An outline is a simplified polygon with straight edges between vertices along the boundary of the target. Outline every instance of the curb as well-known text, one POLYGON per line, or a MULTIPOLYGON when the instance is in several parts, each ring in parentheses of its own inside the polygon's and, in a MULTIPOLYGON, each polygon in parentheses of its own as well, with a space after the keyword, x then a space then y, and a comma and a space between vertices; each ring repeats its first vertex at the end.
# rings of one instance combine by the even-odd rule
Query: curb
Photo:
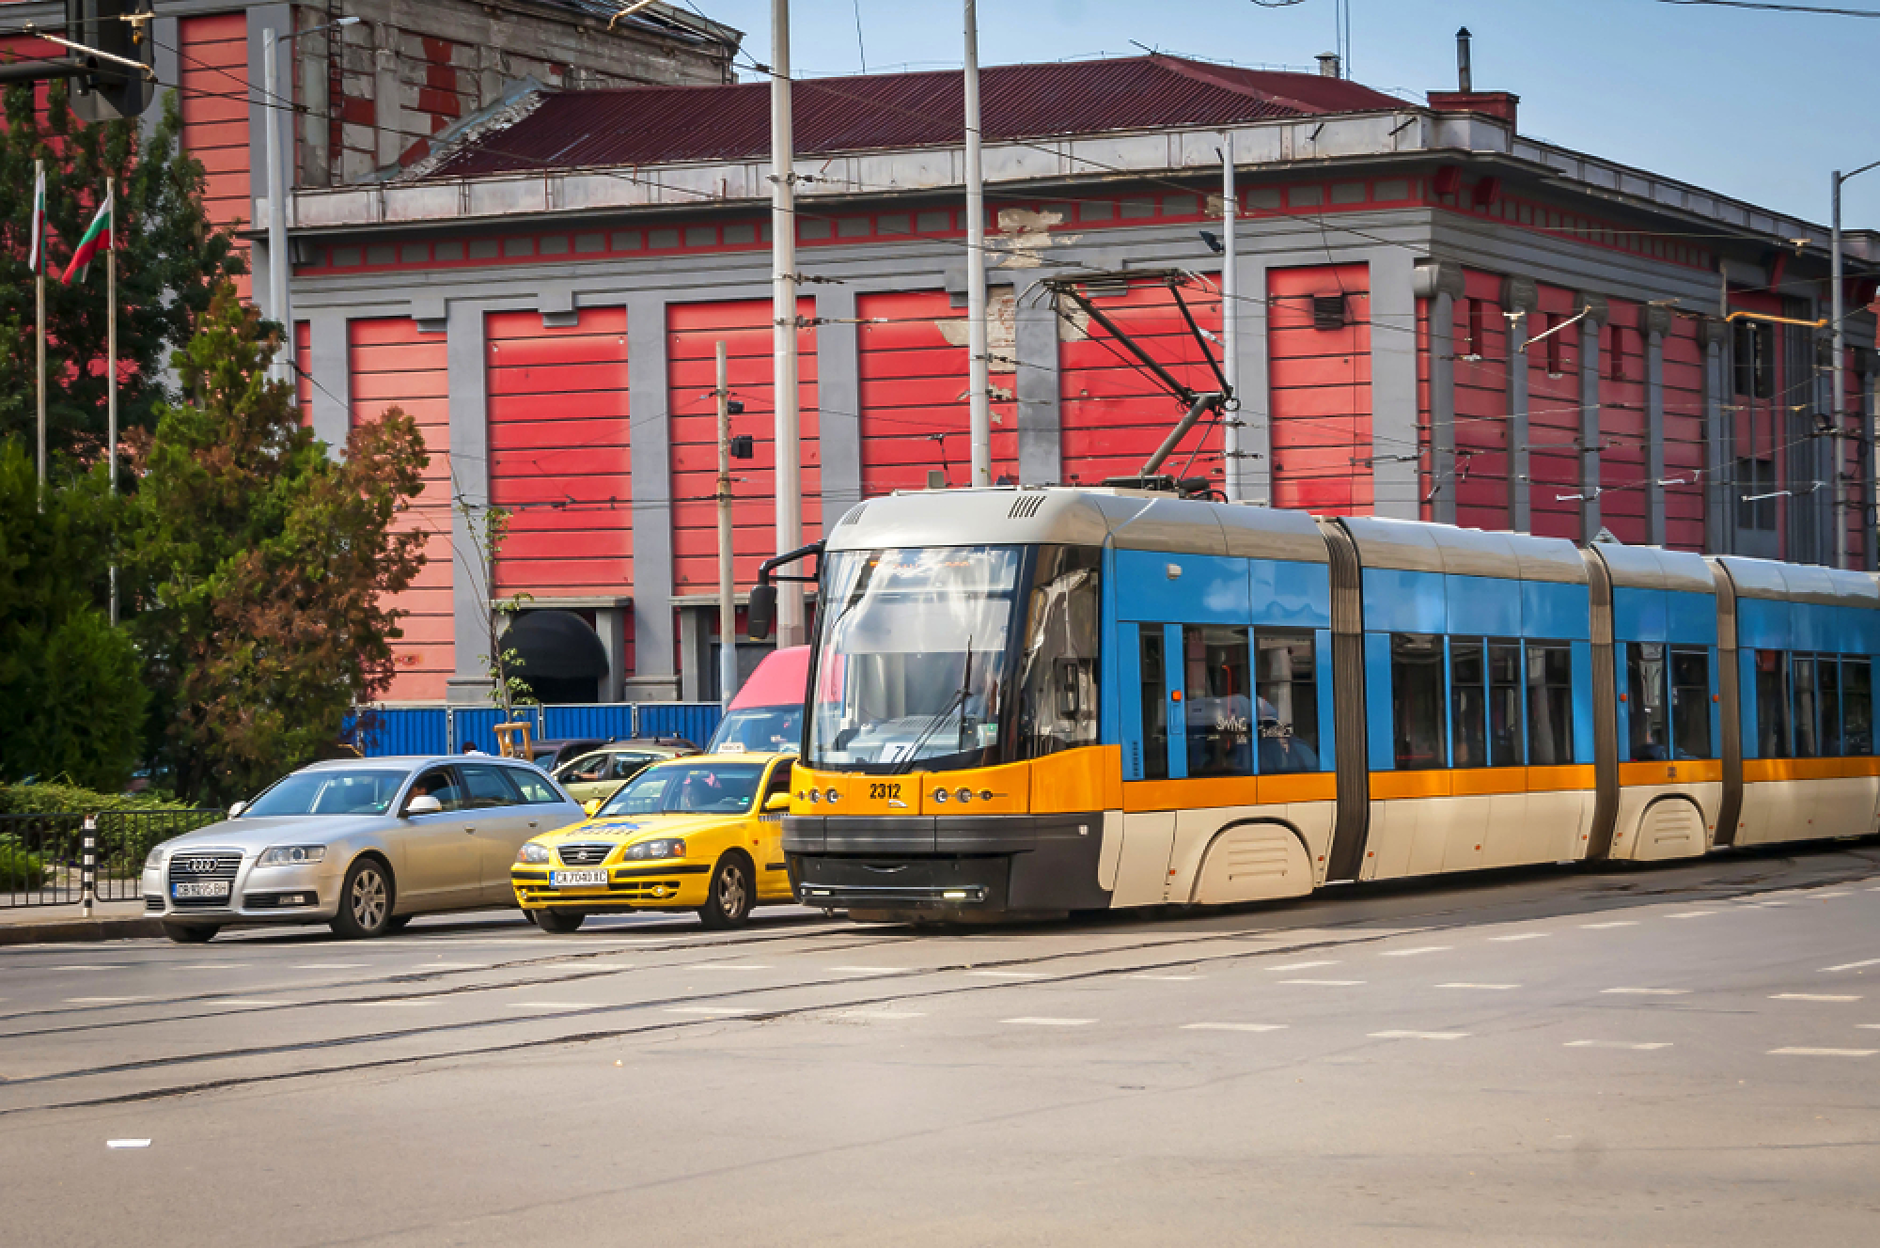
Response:
POLYGON ((59 943, 159 937, 165 934, 160 920, 145 918, 73 919, 31 923, 0 925, 0 946, 40 943, 59 943))

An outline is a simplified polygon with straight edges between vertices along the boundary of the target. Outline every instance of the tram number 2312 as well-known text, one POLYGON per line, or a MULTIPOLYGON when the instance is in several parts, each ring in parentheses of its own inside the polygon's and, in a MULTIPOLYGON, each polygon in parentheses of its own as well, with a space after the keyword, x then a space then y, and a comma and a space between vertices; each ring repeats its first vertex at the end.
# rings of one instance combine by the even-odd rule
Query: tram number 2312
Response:
POLYGON ((869 787, 869 799, 874 800, 900 800, 902 796, 902 784, 898 782, 891 783, 871 783, 869 787))

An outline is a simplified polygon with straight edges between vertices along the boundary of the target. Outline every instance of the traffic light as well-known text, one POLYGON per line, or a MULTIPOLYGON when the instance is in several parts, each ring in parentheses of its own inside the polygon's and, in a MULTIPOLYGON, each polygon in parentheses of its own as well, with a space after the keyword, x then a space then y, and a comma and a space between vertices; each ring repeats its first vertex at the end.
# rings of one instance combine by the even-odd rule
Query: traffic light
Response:
MULTIPOLYGON (((65 0, 65 38, 86 48, 150 68, 154 65, 154 43, 149 24, 152 17, 146 0, 65 0)), ((72 50, 67 54, 86 71, 73 77, 69 104, 76 117, 93 122, 139 116, 150 106, 155 90, 149 73, 86 51, 72 50)))

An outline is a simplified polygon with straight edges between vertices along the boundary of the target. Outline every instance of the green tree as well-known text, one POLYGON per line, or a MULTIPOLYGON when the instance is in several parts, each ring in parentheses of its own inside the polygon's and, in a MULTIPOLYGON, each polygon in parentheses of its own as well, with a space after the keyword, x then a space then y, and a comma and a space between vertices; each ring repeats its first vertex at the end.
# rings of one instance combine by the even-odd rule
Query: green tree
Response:
POLYGON ((416 422, 397 408, 354 427, 339 460, 300 423, 290 387, 265 377, 280 338, 225 282, 175 365, 188 403, 159 406, 156 433, 141 458, 128 555, 148 682, 153 690, 153 743, 184 797, 221 802, 246 796, 335 742, 349 708, 378 697, 393 676, 392 640, 401 635, 388 598, 409 586, 422 564, 423 533, 396 530, 399 514, 419 492, 427 458, 416 422))
POLYGON ((102 466, 50 493, 40 509, 34 455, 15 439, 0 441, 0 707, 0 780, 61 779, 112 792, 128 781, 142 742, 147 695, 141 681, 139 656, 127 630, 112 626, 102 608, 113 516, 119 504, 109 496, 102 466))
POLYGON ((246 269, 231 233, 211 227, 202 204, 204 168, 181 147, 181 121, 176 92, 166 93, 161 118, 147 137, 136 120, 86 124, 68 111, 66 84, 54 82, 44 112, 35 110, 31 85, 9 86, 0 100, 6 122, 0 133, 0 356, 0 438, 23 436, 31 446, 36 423, 35 290, 28 263, 35 158, 46 161, 49 252, 47 290, 48 442, 54 454, 74 454, 87 463, 100 457, 106 432, 107 314, 102 266, 96 265, 86 281, 66 287, 57 279, 103 194, 106 175, 116 176, 121 430, 152 430, 159 403, 176 400, 166 389, 165 364, 185 342, 219 282, 246 269))

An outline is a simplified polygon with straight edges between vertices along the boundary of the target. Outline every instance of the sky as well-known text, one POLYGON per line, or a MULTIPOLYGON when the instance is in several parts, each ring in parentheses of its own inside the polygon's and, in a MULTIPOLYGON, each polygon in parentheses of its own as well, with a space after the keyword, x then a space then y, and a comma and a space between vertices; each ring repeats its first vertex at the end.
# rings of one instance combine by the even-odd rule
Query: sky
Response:
MULTIPOLYGON (((1382 90, 1415 93, 1456 86, 1454 33, 1460 25, 1471 29, 1475 88, 1520 95, 1520 131, 1529 136, 1701 186, 1825 226, 1830 216, 1830 174, 1880 159, 1880 127, 1869 127, 1880 20, 1742 10, 1650 0, 1349 0, 1352 78, 1382 90)), ((1241 0, 982 0, 979 7, 981 65, 1142 54, 1136 42, 1164 52, 1255 66, 1312 70, 1317 53, 1335 50, 1334 0, 1307 0, 1279 9, 1241 0)), ((963 54, 960 0, 791 0, 790 16, 795 77, 837 75, 869 71, 959 67, 963 54)), ((770 60, 770 0, 690 0, 710 16, 746 32, 745 48, 758 61, 770 60)), ((1846 185, 1844 227, 1880 229, 1880 168, 1846 185)), ((1880 9, 1880 0, 1829 0, 1840 7, 1880 9)))

